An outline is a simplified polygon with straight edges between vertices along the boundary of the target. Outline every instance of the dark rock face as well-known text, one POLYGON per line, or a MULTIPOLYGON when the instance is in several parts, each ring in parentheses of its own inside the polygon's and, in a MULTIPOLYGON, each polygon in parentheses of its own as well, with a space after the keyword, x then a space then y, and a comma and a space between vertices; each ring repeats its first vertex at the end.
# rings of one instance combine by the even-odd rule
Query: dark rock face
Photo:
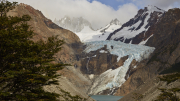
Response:
MULTIPOLYGON (((161 12, 156 11, 152 12, 149 14, 148 10, 148 9, 146 6, 144 9, 140 9, 138 12, 138 13, 134 18, 130 19, 127 23, 123 24, 121 28, 116 30, 108 36, 107 40, 112 40, 119 41, 127 43, 138 44, 142 41, 143 41, 149 38, 152 34, 153 33, 149 33, 147 34, 146 32, 147 28, 149 32, 149 30, 153 30, 154 27, 153 27, 163 15, 163 13, 161 12), (132 28, 128 29, 129 32, 132 32, 132 34, 136 33, 136 31, 137 31, 143 27, 144 25, 145 30, 140 32, 136 36, 132 38, 126 39, 123 36, 121 37, 112 38, 113 35, 117 35, 118 33, 119 32, 125 28, 126 27, 130 27, 132 28), (132 27, 130 26, 132 26, 138 23, 140 21, 142 22, 137 26, 139 27, 132 27), (144 21, 147 19, 148 15, 151 15, 150 16, 150 18, 146 21, 148 22, 144 21)), ((159 10, 160 10, 159 8, 155 7, 153 8, 155 8, 159 10)))
POLYGON ((138 87, 142 85, 148 80, 150 80, 158 75, 163 71, 167 69, 172 67, 175 64, 179 63, 180 59, 180 9, 178 8, 175 9, 171 9, 163 15, 163 17, 146 32, 146 34, 153 34, 154 36, 147 41, 146 45, 156 48, 153 54, 151 54, 150 58, 139 63, 138 64, 136 70, 135 68, 133 72, 130 72, 130 76, 124 84, 117 90, 116 95, 122 96, 127 94, 138 88, 138 87))
POLYGON ((81 71, 85 74, 92 74, 99 75, 104 72, 108 70, 109 69, 115 69, 123 65, 124 61, 129 57, 127 56, 126 56, 122 58, 117 62, 117 60, 118 56, 110 54, 107 49, 105 45, 104 47, 95 51, 91 51, 90 53, 84 53, 78 56, 76 56, 80 59, 81 63, 81 71), (103 50, 107 52, 104 53, 100 52, 100 50, 103 50))
MULTIPOLYGON (((155 26, 156 28, 157 29, 150 32, 155 34, 154 35, 152 39, 151 37, 150 39, 146 44, 146 45, 155 47, 157 49, 154 52, 152 57, 150 61, 158 61, 162 63, 172 65, 178 61, 178 59, 180 56, 180 48, 179 50, 180 44, 180 9, 170 9, 159 22, 155 26)), ((162 68, 160 68, 161 71, 165 69, 163 66, 162 68)), ((150 33, 149 31, 148 33, 150 33)))
POLYGON ((60 27, 54 23, 50 20, 48 19, 49 20, 44 20, 44 22, 49 28, 56 29, 62 29, 64 28, 60 27))

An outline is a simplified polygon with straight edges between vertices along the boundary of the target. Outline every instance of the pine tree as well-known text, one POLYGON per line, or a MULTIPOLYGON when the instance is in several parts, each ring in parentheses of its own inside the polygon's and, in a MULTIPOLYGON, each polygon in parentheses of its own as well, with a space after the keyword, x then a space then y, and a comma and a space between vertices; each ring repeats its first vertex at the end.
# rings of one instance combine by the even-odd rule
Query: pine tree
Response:
POLYGON ((33 38, 34 33, 30 28, 30 26, 26 22, 30 20, 30 16, 26 15, 19 17, 7 16, 8 11, 13 9, 17 6, 17 2, 13 2, 13 3, 7 1, 1 0, 0 3, 0 100, 3 101, 45 101, 43 100, 50 101, 56 101, 59 96, 59 94, 47 92, 43 90, 43 86, 53 84, 58 84, 57 80, 55 79, 60 75, 56 75, 56 71, 62 69, 64 65, 65 64, 52 64, 52 61, 54 61, 54 54, 61 50, 61 46, 64 42, 63 41, 58 39, 57 36, 54 36, 50 37, 45 43, 42 39, 37 42, 32 41, 32 36, 33 38))

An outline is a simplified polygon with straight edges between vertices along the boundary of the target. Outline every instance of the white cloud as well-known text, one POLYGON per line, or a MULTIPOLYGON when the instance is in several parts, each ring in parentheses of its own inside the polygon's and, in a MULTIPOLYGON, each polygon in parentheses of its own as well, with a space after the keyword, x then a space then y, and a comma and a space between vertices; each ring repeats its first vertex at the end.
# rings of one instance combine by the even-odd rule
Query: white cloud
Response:
MULTIPOLYGON (((66 15, 68 15, 72 17, 82 17, 86 19, 91 22, 93 27, 96 28, 104 27, 105 25, 109 23, 112 19, 117 18, 119 19, 121 23, 123 23, 127 22, 130 18, 134 17, 138 10, 138 9, 135 5, 131 3, 120 6, 118 10, 115 10, 111 7, 103 4, 97 1, 92 1, 92 3, 88 2, 90 0, 15 0, 20 3, 22 2, 29 5, 33 6, 34 8, 39 10, 43 12, 44 15, 52 20, 56 19, 55 18, 59 19, 65 16, 66 15)), ((9 1, 14 1, 12 0, 11 0, 9 1)))
POLYGON ((156 6, 165 10, 166 10, 177 7, 179 8, 180 6, 180 0, 132 0, 135 4, 136 2, 136 5, 143 7, 148 6, 146 5, 151 5, 156 6))

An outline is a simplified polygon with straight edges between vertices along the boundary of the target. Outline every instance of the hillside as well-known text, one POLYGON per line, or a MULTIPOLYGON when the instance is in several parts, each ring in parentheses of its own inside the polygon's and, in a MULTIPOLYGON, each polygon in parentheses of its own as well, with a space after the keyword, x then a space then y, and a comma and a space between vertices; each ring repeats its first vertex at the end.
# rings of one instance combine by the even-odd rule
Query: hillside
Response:
MULTIPOLYGON (((65 42, 66 43, 62 46, 62 50, 55 55, 56 57, 56 61, 53 62, 60 62, 67 63, 73 65, 76 63, 77 63, 76 54, 80 52, 81 52, 82 49, 77 47, 80 47, 82 43, 81 43, 79 38, 77 35, 70 31, 62 28, 55 24, 50 20, 45 17, 41 12, 28 5, 24 4, 19 4, 16 8, 9 12, 8 15, 15 16, 21 16, 26 14, 30 15, 32 19, 27 23, 32 27, 32 30, 37 34, 31 39, 34 41, 38 41, 36 40, 42 39, 46 42, 47 38, 53 35, 58 35, 58 38, 64 40, 65 42)), ((73 95, 79 95, 79 96, 84 98, 88 98, 88 95, 86 95, 86 91, 87 91, 89 85, 91 85, 91 83, 89 79, 83 76, 83 74, 79 71, 75 69, 74 70, 74 66, 69 66, 71 67, 65 67, 63 70, 56 72, 62 75, 61 78, 58 78, 60 84, 59 86, 55 86, 53 85, 45 87, 44 89, 48 91, 60 93, 59 87, 64 90, 69 92, 73 95), (78 79, 73 79, 72 76, 77 78, 78 79), (71 75, 68 74, 71 73, 71 75)), ((90 99, 89 97, 89 101, 92 101, 91 97, 90 99)))
MULTIPOLYGON (((144 95, 145 97, 141 100, 144 101, 146 100, 149 101, 157 97, 160 92, 160 91, 157 90, 157 87, 165 87, 165 82, 158 81, 158 75, 165 70, 173 67, 180 62, 180 39, 179 41, 180 35, 180 9, 178 8, 174 8, 176 9, 171 9, 167 11, 164 15, 159 21, 159 22, 154 25, 154 30, 151 30, 145 33, 151 33, 155 35, 147 41, 146 45, 153 46, 156 48, 155 50, 151 56, 151 58, 143 63, 142 62, 143 66, 139 66, 137 70, 132 72, 130 78, 121 86, 116 94, 117 95, 124 95, 129 94, 126 96, 122 99, 119 101, 123 101, 132 100, 132 97, 129 97, 135 92, 137 92, 144 95)), ((180 83, 176 81, 166 86, 169 88, 170 87, 177 87, 180 83)), ((170 71, 176 72, 179 69, 175 68, 170 71)), ((171 72, 169 71, 169 73, 173 73, 171 72)))

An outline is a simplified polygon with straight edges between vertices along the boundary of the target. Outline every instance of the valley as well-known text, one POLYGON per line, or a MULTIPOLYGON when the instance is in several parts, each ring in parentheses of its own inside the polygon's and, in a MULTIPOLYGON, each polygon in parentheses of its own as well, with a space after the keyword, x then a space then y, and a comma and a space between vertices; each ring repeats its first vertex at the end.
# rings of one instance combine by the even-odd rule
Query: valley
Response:
MULTIPOLYGON (((81 65, 77 67, 79 67, 83 74, 87 75, 90 79, 92 83, 90 87, 87 92, 87 94, 94 95, 108 95, 125 96, 120 101, 133 101, 133 93, 137 92, 143 95, 142 101, 150 101, 156 98, 161 92, 154 88, 158 87, 165 87, 165 82, 160 81, 158 78, 160 73, 168 68, 171 68, 171 65, 178 63, 179 57, 178 47, 175 45, 179 43, 179 34, 176 33, 177 36, 174 36, 174 30, 179 31, 179 23, 173 24, 175 29, 171 27, 162 28, 158 26, 164 26, 165 22, 169 24, 173 23, 173 21, 168 22, 168 18, 173 16, 168 14, 171 13, 180 11, 179 9, 174 9, 167 11, 165 11, 155 6, 149 6, 138 11, 137 15, 124 24, 121 25, 117 19, 111 21, 111 23, 104 27, 96 31, 89 29, 91 28, 85 25, 81 32, 76 33, 80 38, 84 45, 83 52, 78 56, 79 61, 81 61, 81 65), (168 35, 165 34, 168 33, 174 39, 169 39, 168 35), (176 55, 178 56, 174 56, 173 53, 176 50, 176 55), (171 48, 176 49, 171 51, 169 54, 171 48), (151 94, 153 97, 149 98, 151 94)), ((176 13, 178 15, 174 15, 175 19, 179 19, 180 16, 176 13)), ((179 85, 178 81, 177 83, 171 85, 179 85)), ((178 20, 174 20, 175 22, 178 20)))
MULTIPOLYGON (((74 96, 77 95, 83 98, 87 98, 87 101, 94 101, 89 95, 109 95, 122 96, 124 97, 118 101, 134 101, 132 97, 134 93, 142 94, 144 96, 139 100, 144 101, 154 101, 161 92, 156 88, 164 87, 171 88, 180 86, 179 80, 175 81, 168 85, 159 79, 162 75, 161 73, 165 70, 170 69, 176 64, 180 63, 180 9, 178 8, 172 9, 165 11, 155 6, 149 6, 139 10, 135 16, 127 22, 123 24, 117 19, 113 19, 109 24, 97 30, 94 30, 89 21, 81 17, 77 18, 73 18, 66 16, 59 20, 55 19, 54 22, 47 18, 39 11, 28 5, 21 3, 15 9, 10 11, 7 15, 16 16, 21 16, 25 14, 30 15, 32 19, 27 23, 33 27, 33 29, 36 34, 32 39, 34 41, 41 39, 46 41, 49 36, 58 35, 58 39, 64 40, 65 42, 62 47, 62 50, 55 54, 55 61, 52 63, 62 63, 71 64, 71 66, 67 66, 62 70, 56 72, 61 75, 58 79, 59 85, 52 85, 43 87, 46 91, 53 92, 60 94, 62 93, 59 88, 71 93, 70 94, 74 96)), ((59 98, 59 100, 64 100, 63 98, 59 98)))

